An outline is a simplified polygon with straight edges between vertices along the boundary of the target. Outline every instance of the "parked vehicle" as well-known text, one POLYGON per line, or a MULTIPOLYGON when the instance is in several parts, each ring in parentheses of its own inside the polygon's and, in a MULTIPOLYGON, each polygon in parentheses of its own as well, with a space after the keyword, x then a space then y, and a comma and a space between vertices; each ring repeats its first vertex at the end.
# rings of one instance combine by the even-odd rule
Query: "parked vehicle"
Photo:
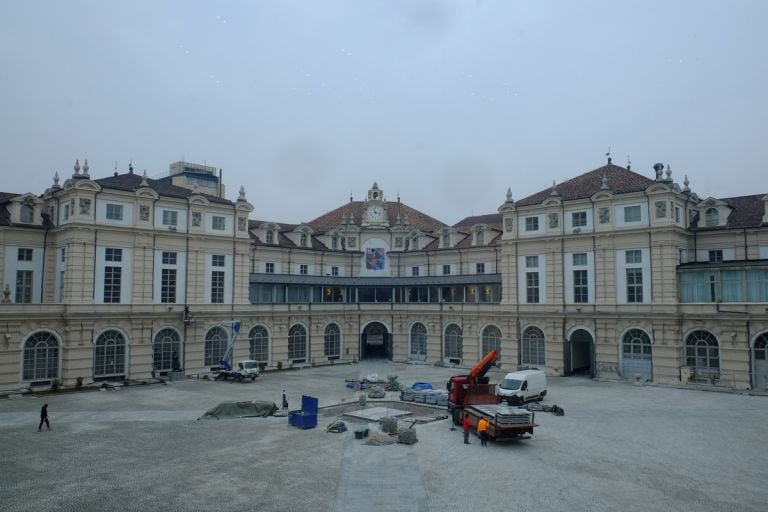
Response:
POLYGON ((218 372, 215 378, 217 380, 226 380, 230 379, 241 381, 247 378, 254 380, 260 375, 260 368, 257 361, 253 360, 242 360, 237 362, 236 367, 232 368, 223 367, 218 372))
POLYGON ((547 388, 546 375, 543 370, 533 369, 529 369, 506 374, 504 378, 497 388, 497 396, 498 402, 506 402, 511 405, 521 405, 528 401, 539 400, 543 400, 547 393, 547 388))
POLYGON ((491 350, 471 369, 469 375, 459 375, 451 377, 447 384, 448 394, 448 409, 455 425, 460 425, 463 411, 467 395, 483 395, 479 400, 483 400, 486 395, 491 397, 490 403, 495 403, 494 393, 487 377, 486 373, 498 358, 498 352, 495 350, 491 350))

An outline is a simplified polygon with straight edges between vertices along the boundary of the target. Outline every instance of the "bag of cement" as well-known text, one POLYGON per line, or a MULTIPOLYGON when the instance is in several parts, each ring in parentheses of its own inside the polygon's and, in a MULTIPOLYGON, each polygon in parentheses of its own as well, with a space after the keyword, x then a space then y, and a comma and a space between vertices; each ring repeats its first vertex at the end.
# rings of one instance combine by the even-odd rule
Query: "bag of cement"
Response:
POLYGON ((384 387, 379 385, 376 385, 369 391, 368 396, 370 398, 385 398, 386 394, 385 393, 384 387))
POLYGON ((415 430, 406 427, 401 429, 397 432, 398 441, 399 443, 411 445, 416 443, 418 441, 415 430))
POLYGON ((380 420, 382 432, 389 434, 394 434, 398 432, 397 419, 392 417, 385 417, 380 420))

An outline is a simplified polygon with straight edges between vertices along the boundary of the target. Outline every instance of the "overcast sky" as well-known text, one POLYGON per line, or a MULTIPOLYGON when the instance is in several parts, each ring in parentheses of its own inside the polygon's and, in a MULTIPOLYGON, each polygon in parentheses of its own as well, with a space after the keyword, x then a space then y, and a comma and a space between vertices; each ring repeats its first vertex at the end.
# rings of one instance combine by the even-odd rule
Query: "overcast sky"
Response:
POLYGON ((40 193, 51 184, 54 171, 69 178, 76 158, 89 160, 92 177, 105 177, 132 164, 155 179, 168 173, 168 164, 181 159, 222 167, 230 199, 244 185, 256 219, 293 223, 310 220, 350 200, 361 200, 375 180, 391 201, 400 194, 402 201, 450 225, 467 216, 494 213, 510 187, 516 200, 604 164, 610 146, 614 164, 625 165, 629 156, 634 170, 652 178, 654 162, 669 163, 679 183, 687 173, 695 193, 724 197, 768 192, 766 142, 768 134, 768 11, 767 1, 626 1, 400 0, 191 2, 187 1, 1 1, 0 6, 0 191, 40 193))

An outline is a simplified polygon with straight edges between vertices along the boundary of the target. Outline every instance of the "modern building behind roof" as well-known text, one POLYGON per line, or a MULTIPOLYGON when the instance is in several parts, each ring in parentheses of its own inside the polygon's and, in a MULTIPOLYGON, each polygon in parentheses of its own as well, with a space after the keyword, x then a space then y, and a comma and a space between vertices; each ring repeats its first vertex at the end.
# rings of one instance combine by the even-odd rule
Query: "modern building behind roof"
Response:
POLYGON ((290 224, 271 222, 269 212, 253 211, 241 186, 237 199, 228 200, 217 167, 177 161, 160 180, 129 171, 93 178, 86 160, 63 184, 57 175, 43 194, 0 192, 0 266, 3 278, 0 311, 0 389, 10 389, 92 381, 201 374, 219 365, 234 340, 234 359, 254 358, 272 368, 384 357, 394 360, 470 366, 491 349, 499 350, 501 368, 540 367, 549 373, 733 389, 768 389, 768 194, 725 198, 699 198, 685 178, 681 186, 660 163, 647 175, 610 163, 515 201, 511 188, 498 209, 448 225, 399 200, 389 200, 376 182, 363 200, 339 205, 319 205, 317 219, 290 224))

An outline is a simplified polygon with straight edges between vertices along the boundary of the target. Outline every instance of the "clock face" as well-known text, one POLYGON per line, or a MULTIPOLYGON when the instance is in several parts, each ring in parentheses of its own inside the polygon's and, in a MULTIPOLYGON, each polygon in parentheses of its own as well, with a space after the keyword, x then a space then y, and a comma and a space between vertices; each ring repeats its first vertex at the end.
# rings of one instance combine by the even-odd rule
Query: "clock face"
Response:
POLYGON ((374 220, 382 220, 384 217, 384 211, 382 207, 378 206, 372 206, 368 211, 368 215, 369 219, 374 220))

